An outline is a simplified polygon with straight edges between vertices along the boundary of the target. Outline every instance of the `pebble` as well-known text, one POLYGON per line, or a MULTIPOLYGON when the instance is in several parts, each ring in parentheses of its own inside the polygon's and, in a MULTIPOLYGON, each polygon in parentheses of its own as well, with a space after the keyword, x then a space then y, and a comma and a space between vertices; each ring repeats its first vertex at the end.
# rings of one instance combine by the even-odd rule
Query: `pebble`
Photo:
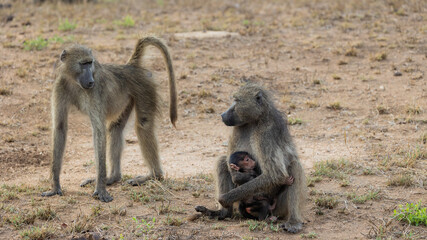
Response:
POLYGON ((402 73, 398 71, 395 71, 394 74, 394 76, 402 76, 402 73))

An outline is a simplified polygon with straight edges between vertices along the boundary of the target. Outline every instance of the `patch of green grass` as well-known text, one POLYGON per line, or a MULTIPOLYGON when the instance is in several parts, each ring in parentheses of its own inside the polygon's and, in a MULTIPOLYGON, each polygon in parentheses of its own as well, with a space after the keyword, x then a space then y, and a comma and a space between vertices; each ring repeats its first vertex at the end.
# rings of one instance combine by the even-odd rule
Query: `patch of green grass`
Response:
POLYGON ((427 149, 423 146, 418 145, 414 147, 412 147, 412 146, 407 149, 399 149, 395 151, 391 154, 385 156, 379 164, 389 170, 391 166, 395 166, 405 168, 414 168, 419 160, 426 159, 427 157, 427 149))
POLYGON ((69 233, 79 233, 88 232, 94 229, 94 224, 93 219, 86 215, 80 216, 82 215, 78 215, 76 220, 72 221, 72 223, 68 230, 69 233))
POLYGON ((413 180, 411 175, 407 173, 403 174, 395 175, 394 176, 390 178, 387 182, 387 186, 400 186, 409 187, 413 185, 413 180))
POLYGON ((58 28, 61 31, 69 31, 74 30, 77 26, 77 24, 73 22, 70 22, 68 19, 64 19, 66 20, 60 21, 58 28))
POLYGON ((412 203, 407 203, 405 207, 399 204, 399 208, 394 210, 393 213, 393 217, 400 221, 403 221, 416 226, 422 225, 427 226, 427 211, 425 207, 423 209, 421 206, 421 201, 416 204, 412 203))
POLYGON ((347 178, 347 174, 351 173, 355 166, 347 160, 343 159, 339 159, 341 160, 330 160, 318 162, 317 161, 314 165, 314 171, 312 174, 313 176, 324 177, 328 177, 332 179, 338 179, 342 180, 347 178))
POLYGON ((49 39, 48 41, 54 43, 62 43, 60 44, 64 43, 64 39, 63 38, 56 35, 55 36, 49 39))
POLYGON ((74 40, 74 36, 68 36, 64 38, 60 37, 56 35, 48 39, 48 43, 55 43, 62 44, 68 42, 73 42, 74 40))
POLYGON ((9 216, 5 219, 5 222, 10 224, 14 226, 16 229, 20 229, 25 225, 29 225, 34 224, 36 217, 36 215, 31 213, 29 214, 19 213, 21 214, 16 214, 9 216))
POLYGON ((352 202, 358 204, 362 204, 370 200, 376 200, 380 199, 379 192, 381 191, 377 190, 370 190, 366 194, 360 195, 355 194, 357 193, 352 193, 347 195, 347 198, 352 200, 352 202))
POLYGON ((156 4, 160 7, 163 7, 164 5, 164 0, 156 0, 156 4))
POLYGON ((166 178, 162 183, 169 189, 171 189, 175 191, 182 191, 191 189, 192 185, 190 181, 186 181, 181 179, 176 179, 166 178))
POLYGON ((39 36, 35 39, 31 40, 28 40, 24 41, 23 46, 24 44, 24 50, 30 51, 31 50, 35 50, 39 51, 42 50, 47 47, 48 43, 48 40, 43 38, 39 36))
POLYGON ((5 191, 9 192, 20 193, 27 193, 29 194, 41 192, 42 191, 47 189, 43 188, 37 188, 28 186, 23 184, 19 185, 9 185, 3 184, 0 188, 0 194, 5 191))
POLYGON ((301 125, 303 122, 304 121, 299 118, 288 118, 288 124, 291 125, 301 125))
POLYGON ((140 202, 144 204, 151 202, 162 201, 166 200, 165 190, 164 190, 162 185, 161 182, 157 181, 148 181, 147 184, 141 186, 137 188, 130 189, 131 199, 136 202, 140 202))
POLYGON ((92 206, 91 209, 91 215, 95 217, 99 216, 101 213, 103 209, 102 209, 101 205, 96 205, 98 206, 92 206))
POLYGON ((24 239, 33 240, 37 240, 50 239, 55 237, 55 235, 56 231, 54 227, 50 226, 45 226, 41 227, 31 227, 20 232, 19 231, 20 236, 24 239))
POLYGON ((319 182, 323 179, 322 178, 317 176, 318 177, 307 177, 307 186, 310 187, 314 187, 315 183, 319 182))
POLYGON ((9 201, 19 199, 19 198, 16 192, 5 191, 1 191, 0 194, 0 199, 2 202, 5 201, 9 201))
POLYGON ((136 236, 139 237, 151 232, 154 228, 156 223, 156 218, 154 218, 150 221, 144 220, 146 219, 141 219, 140 221, 135 217, 132 218, 132 219, 135 223, 137 225, 137 229, 135 233, 136 236))
POLYGON ((350 181, 348 179, 344 179, 340 182, 340 186, 342 187, 346 187, 350 185, 350 181))
POLYGON ((301 238, 314 239, 318 237, 318 236, 315 232, 311 232, 306 234, 301 234, 300 236, 301 238))
POLYGON ((37 209, 34 214, 35 214, 36 217, 41 220, 46 220, 46 221, 54 219, 56 216, 56 212, 53 210, 52 210, 50 205, 49 204, 46 208, 42 207, 37 209))
POLYGON ((400 166, 405 167, 414 167, 417 161, 417 160, 426 159, 427 159, 427 149, 422 146, 415 146, 417 147, 413 147, 406 151, 402 151, 401 150, 400 155, 403 155, 403 159, 400 165, 400 166))
POLYGON ((181 226, 183 224, 183 220, 179 218, 171 216, 172 215, 167 215, 166 219, 163 220, 163 223, 169 226, 181 226))
POLYGON ((133 16, 127 15, 121 20, 118 20, 114 21, 114 24, 127 28, 129 28, 134 27, 135 23, 135 22, 132 17, 133 16))
POLYGON ((211 228, 214 230, 225 230, 226 228, 226 226, 219 224, 214 224, 211 228))
POLYGON ((247 223, 245 224, 247 224, 250 231, 260 231, 264 230, 267 226, 268 225, 267 223, 263 221, 249 220, 245 222, 247 223))
POLYGON ((322 196, 316 199, 315 198, 315 203, 318 207, 329 208, 327 209, 332 209, 338 205, 338 203, 337 199, 332 196, 322 196))

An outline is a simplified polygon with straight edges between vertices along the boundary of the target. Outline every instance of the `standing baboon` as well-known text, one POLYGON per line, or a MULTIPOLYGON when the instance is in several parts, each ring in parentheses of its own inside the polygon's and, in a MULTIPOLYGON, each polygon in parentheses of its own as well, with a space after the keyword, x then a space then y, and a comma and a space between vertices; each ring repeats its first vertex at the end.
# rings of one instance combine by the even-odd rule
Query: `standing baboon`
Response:
MULTIPOLYGON (((158 144, 155 132, 156 119, 159 113, 159 99, 156 82, 153 80, 151 72, 141 66, 141 60, 147 46, 152 45, 161 51, 166 62, 169 75, 170 113, 171 122, 174 126, 177 119, 177 105, 175 81, 171 58, 166 46, 159 40, 153 36, 138 40, 133 54, 126 65, 101 64, 94 57, 90 49, 80 45, 74 45, 64 50, 60 56, 60 63, 56 70, 56 79, 53 90, 52 99, 53 137, 53 157, 51 171, 52 190, 41 194, 43 196, 62 195, 59 179, 66 139, 68 112, 71 105, 75 106, 90 117, 93 131, 93 138, 95 149, 96 169, 97 173, 95 191, 93 195, 105 203, 113 200, 106 189, 106 184, 111 184, 120 180, 121 176, 120 160, 123 147, 123 130, 133 108, 136 114, 135 126, 141 151, 150 170, 150 174, 127 181, 133 185, 138 185, 149 179, 162 179, 163 175, 158 153, 158 144), (106 159, 108 155, 110 165, 109 176, 106 175, 106 159)), ((92 182, 94 180, 86 180, 82 185, 92 182)))
POLYGON ((218 200, 222 207, 211 215, 217 215, 221 219, 232 216, 232 206, 234 202, 240 201, 260 192, 267 193, 276 190, 289 176, 293 176, 295 180, 293 184, 287 187, 278 197, 273 214, 286 220, 284 227, 287 231, 294 233, 302 229, 302 218, 301 213, 306 191, 305 182, 305 175, 287 127, 287 122, 281 114, 275 107, 267 91, 255 84, 247 84, 239 89, 234 96, 234 102, 230 108, 221 115, 224 123, 228 126, 233 126, 233 132, 229 140, 228 156, 237 151, 245 151, 256 158, 262 170, 261 175, 246 183, 237 187, 233 183, 226 155, 222 157, 217 162, 217 188, 218 200))
MULTIPOLYGON (((256 194, 253 196, 243 200, 239 202, 239 211, 244 217, 252 219, 265 220, 269 216, 274 217, 272 213, 276 206, 277 201, 277 197, 281 192, 285 190, 286 186, 292 185, 294 178, 290 176, 283 182, 281 187, 276 189, 276 191, 271 191, 270 196, 269 194, 261 193, 256 194)), ((252 180, 257 177, 261 174, 261 170, 258 163, 254 159, 249 153, 240 151, 232 154, 229 156, 230 172, 233 183, 239 186, 247 182, 252 180)))

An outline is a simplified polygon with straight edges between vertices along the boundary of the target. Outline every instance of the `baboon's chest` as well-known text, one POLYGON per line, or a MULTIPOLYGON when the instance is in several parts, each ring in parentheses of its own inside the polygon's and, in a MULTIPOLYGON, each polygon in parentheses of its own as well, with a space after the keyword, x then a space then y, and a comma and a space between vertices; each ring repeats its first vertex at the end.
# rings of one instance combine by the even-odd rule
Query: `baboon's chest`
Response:
POLYGON ((237 151, 243 151, 247 152, 252 155, 253 155, 253 150, 251 146, 251 142, 250 131, 239 131, 236 135, 231 141, 232 141, 231 145, 232 147, 230 154, 237 151))

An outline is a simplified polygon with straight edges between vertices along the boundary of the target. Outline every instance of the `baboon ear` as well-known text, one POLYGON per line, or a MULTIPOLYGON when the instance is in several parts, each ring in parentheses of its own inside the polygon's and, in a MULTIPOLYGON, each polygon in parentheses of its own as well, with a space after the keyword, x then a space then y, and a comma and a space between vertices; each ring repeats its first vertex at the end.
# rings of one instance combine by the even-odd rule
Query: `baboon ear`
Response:
POLYGON ((258 92, 256 95, 256 100, 258 104, 262 104, 262 99, 263 95, 262 92, 258 92))
POLYGON ((63 62, 65 59, 67 54, 66 50, 63 50, 63 51, 60 56, 60 60, 63 62))

